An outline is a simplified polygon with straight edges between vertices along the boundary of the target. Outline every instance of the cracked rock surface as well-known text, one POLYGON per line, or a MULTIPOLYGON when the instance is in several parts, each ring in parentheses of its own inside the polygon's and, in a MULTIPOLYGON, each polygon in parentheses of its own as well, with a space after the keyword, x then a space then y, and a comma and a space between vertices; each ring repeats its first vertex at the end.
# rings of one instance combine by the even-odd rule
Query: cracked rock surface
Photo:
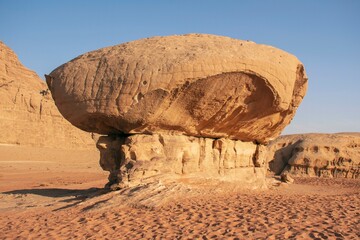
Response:
POLYGON ((279 135, 292 119, 305 94, 307 86, 307 78, 303 65, 295 56, 273 47, 225 37, 205 34, 188 34, 163 37, 153 37, 130 42, 86 53, 60 66, 47 76, 47 82, 57 106, 64 117, 82 130, 104 134, 135 134, 142 133, 151 134, 165 132, 211 138, 228 138, 238 140, 265 143, 279 135))

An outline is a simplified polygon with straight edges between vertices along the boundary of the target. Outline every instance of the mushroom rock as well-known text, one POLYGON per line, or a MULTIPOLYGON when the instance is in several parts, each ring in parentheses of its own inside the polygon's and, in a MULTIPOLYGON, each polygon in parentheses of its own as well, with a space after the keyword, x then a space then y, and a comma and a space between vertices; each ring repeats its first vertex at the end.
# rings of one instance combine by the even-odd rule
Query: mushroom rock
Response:
POLYGON ((290 174, 295 176, 316 177, 339 178, 360 178, 360 133, 340 133, 338 134, 303 134, 282 136, 271 142, 268 147, 268 158, 269 170, 276 174, 290 174))
MULTIPOLYGON (((277 136, 292 119, 305 94, 307 86, 307 77, 303 66, 295 56, 272 47, 226 37, 203 34, 189 34, 185 35, 147 38, 97 50, 82 55, 62 65, 46 76, 47 82, 57 106, 62 115, 74 125, 86 131, 109 135, 101 140, 105 143, 97 146, 102 151, 102 146, 113 146, 110 141, 118 141, 121 152, 117 158, 118 164, 108 164, 121 170, 128 162, 131 167, 139 166, 138 161, 156 159, 157 163, 171 160, 177 162, 169 171, 180 174, 187 174, 187 164, 193 165, 189 171, 205 171, 200 162, 209 150, 214 161, 216 152, 224 146, 223 140, 233 146, 240 142, 244 143, 243 149, 250 147, 246 154, 256 162, 262 162, 258 157, 257 145, 266 143, 277 136), (159 153, 149 150, 151 145, 158 146, 159 153), (143 157, 138 157, 140 151, 145 151, 143 157), (174 145, 174 152, 168 151, 174 145), (135 158, 132 150, 136 148, 135 158)), ((222 175, 221 164, 214 166, 212 170, 222 175)), ((236 157, 230 157, 233 168, 237 168, 236 157)), ((118 174, 114 173, 110 176, 120 175, 130 169, 124 169, 118 174)), ((251 168, 263 166, 257 163, 251 168)), ((160 167, 156 167, 158 174, 160 167)))

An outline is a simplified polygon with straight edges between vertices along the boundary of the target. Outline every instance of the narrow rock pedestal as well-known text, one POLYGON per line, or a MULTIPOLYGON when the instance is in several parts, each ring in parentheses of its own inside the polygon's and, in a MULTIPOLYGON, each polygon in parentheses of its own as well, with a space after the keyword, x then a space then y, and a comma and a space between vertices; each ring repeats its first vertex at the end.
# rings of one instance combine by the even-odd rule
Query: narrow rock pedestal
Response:
POLYGON ((258 145, 251 142, 245 142, 223 138, 216 139, 178 135, 156 134, 151 135, 139 134, 127 136, 101 136, 96 144, 100 152, 100 164, 103 169, 110 172, 108 187, 112 189, 116 189, 128 186, 132 186, 161 179, 166 175, 166 179, 181 179, 193 177, 207 179, 216 179, 226 181, 234 181, 238 182, 245 187, 257 188, 265 186, 265 174, 266 170, 265 163, 266 147, 262 145, 258 145))

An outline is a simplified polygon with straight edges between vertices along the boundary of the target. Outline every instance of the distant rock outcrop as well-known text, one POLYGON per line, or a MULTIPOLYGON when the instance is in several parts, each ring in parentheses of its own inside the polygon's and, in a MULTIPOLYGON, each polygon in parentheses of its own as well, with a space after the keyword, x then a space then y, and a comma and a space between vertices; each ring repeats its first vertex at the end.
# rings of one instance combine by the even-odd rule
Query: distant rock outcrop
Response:
POLYGON ((93 147, 94 142, 91 137, 90 133, 84 132, 71 125, 68 121, 63 118, 56 107, 46 84, 38 76, 35 72, 28 69, 21 64, 16 55, 10 48, 0 41, 0 133, 0 144, 13 144, 39 146, 57 148, 88 148, 93 147))
POLYGON ((269 158, 269 165, 270 171, 276 174, 289 173, 294 176, 310 176, 327 177, 360 178, 360 133, 341 133, 339 134, 305 134, 282 136, 270 143, 268 150, 269 158))
POLYGON ((59 67, 49 74, 46 78, 56 104, 63 116, 76 126, 87 131, 110 135, 100 138, 97 145, 101 152, 101 164, 104 170, 110 171, 109 183, 135 183, 148 177, 170 173, 177 176, 191 175, 210 177, 218 177, 242 181, 245 175, 264 180, 264 167, 263 144, 278 136, 285 126, 289 124, 305 94, 307 86, 307 77, 303 66, 297 58, 281 50, 272 47, 224 37, 204 34, 191 34, 187 35, 148 38, 90 52, 82 55, 59 67))

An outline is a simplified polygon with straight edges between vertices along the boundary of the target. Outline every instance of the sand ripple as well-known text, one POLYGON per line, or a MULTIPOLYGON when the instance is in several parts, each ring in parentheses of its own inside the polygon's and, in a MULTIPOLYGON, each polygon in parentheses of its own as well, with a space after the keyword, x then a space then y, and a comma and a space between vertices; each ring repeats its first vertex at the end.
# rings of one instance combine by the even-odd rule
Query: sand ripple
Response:
POLYGON ((21 212, 1 213, 0 236, 4 239, 126 239, 360 239, 360 194, 359 181, 347 182, 348 191, 342 191, 335 181, 334 186, 339 187, 339 191, 334 191, 333 187, 328 184, 330 180, 326 180, 323 185, 318 181, 304 185, 305 180, 300 184, 295 184, 285 188, 280 188, 266 192, 228 193, 179 199, 162 207, 128 206, 123 206, 119 203, 108 201, 106 195, 102 198, 106 208, 90 208, 80 204, 67 208, 50 211, 46 208, 30 209, 21 212), (296 191, 303 186, 310 189, 309 191, 296 191), (318 193, 313 193, 319 189, 323 189, 318 193))

